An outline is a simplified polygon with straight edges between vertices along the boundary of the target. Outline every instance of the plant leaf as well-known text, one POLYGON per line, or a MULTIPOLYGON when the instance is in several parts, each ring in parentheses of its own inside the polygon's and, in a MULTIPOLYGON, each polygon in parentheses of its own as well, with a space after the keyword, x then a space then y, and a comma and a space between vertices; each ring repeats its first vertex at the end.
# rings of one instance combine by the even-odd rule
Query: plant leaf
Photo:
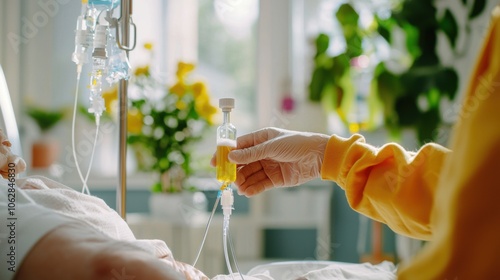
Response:
POLYGON ((391 43, 392 35, 391 37, 391 32, 393 27, 396 23, 396 21, 394 18, 382 19, 381 19, 377 16, 376 15, 377 28, 377 32, 389 43, 391 43))
POLYGON ((411 69, 401 75, 401 83, 405 86, 403 91, 405 95, 416 96, 420 94, 428 91, 432 86, 429 79, 430 75, 423 74, 421 70, 424 67, 412 67, 411 69))
POLYGON ((27 114, 35 121, 42 132, 46 132, 56 125, 64 116, 64 112, 61 110, 48 110, 40 108, 39 108, 32 107, 27 110, 27 114))
POLYGON ((457 73, 454 69, 450 68, 446 68, 436 74, 435 79, 435 85, 438 89, 441 92, 448 96, 451 101, 455 98, 458 88, 459 78, 457 73))
POLYGON ((433 88, 426 92, 426 96, 428 103, 429 107, 432 108, 438 107, 440 102, 441 97, 440 93, 441 94, 439 90, 435 88, 433 88))
POLYGON ((352 36, 348 37, 346 37, 346 50, 345 52, 349 58, 353 58, 359 56, 363 54, 362 41, 362 39, 357 32, 352 36))
POLYGON ((359 16, 355 9, 350 4, 346 3, 343 3, 338 9, 335 15, 340 24, 344 27, 347 26, 357 26, 358 24, 359 16))
POLYGON ((423 113, 419 116, 419 120, 417 126, 417 133, 420 145, 425 143, 434 141, 438 133, 437 129, 441 121, 439 113, 439 107, 435 107, 423 113))
POLYGON ((455 19, 455 18, 449 9, 446 9, 445 13, 443 17, 440 21, 439 23, 440 27, 447 37, 452 47, 455 48, 456 44, 456 39, 458 35, 458 25, 455 19))
POLYGON ((406 35, 406 46, 407 50, 414 60, 416 58, 421 55, 421 51, 418 44, 419 37, 419 33, 418 29, 414 26, 409 24, 404 24, 402 27, 406 35))
POLYGON ((312 101, 316 102, 320 102, 322 98, 322 93, 324 89, 324 85, 326 81, 326 77, 328 73, 324 68, 320 67, 315 69, 310 83, 309 86, 309 99, 312 101))
POLYGON ((385 126, 389 129, 390 133, 395 139, 399 134, 399 130, 398 117, 396 109, 395 110, 396 101, 401 94, 403 88, 401 82, 401 78, 385 69, 385 65, 382 63, 376 67, 375 72, 375 77, 377 85, 376 89, 376 93, 383 107, 383 113, 385 126))
POLYGON ((318 55, 326 52, 329 46, 329 38, 326 34, 320 33, 322 34, 319 34, 315 41, 316 47, 316 56, 318 56, 318 55))
POLYGON ((415 125, 420 118, 421 114, 417 106, 417 101, 415 96, 406 95, 401 97, 396 100, 395 109, 398 116, 398 122, 400 126, 410 126, 415 125))
POLYGON ((474 2, 469 14, 469 16, 468 14, 469 19, 473 19, 478 16, 482 13, 486 5, 486 0, 474 0, 474 2))

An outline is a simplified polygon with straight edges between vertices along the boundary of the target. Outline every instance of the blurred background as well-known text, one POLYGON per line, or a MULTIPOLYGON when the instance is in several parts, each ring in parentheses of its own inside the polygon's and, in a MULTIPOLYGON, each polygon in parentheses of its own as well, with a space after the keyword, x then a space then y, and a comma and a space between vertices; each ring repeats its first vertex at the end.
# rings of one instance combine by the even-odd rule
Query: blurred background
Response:
MULTIPOLYGON (((190 263, 197 248, 205 221, 171 221, 151 209, 152 195, 163 190, 153 187, 161 182, 158 166, 162 162, 169 168, 177 159, 172 151, 153 154, 131 143, 143 142, 161 128, 160 138, 174 135, 175 127, 185 118, 172 114, 159 129, 152 124, 153 108, 170 113, 168 103, 155 107, 157 101, 180 88, 184 91, 204 92, 212 106, 205 111, 210 117, 203 125, 203 131, 193 142, 182 149, 180 161, 189 163, 181 189, 194 188, 204 194, 203 213, 210 211, 219 186, 209 160, 216 148, 215 130, 222 120, 217 106, 219 98, 230 97, 237 101, 230 118, 240 135, 269 126, 347 136, 361 132, 374 146, 397 140, 408 149, 416 149, 425 142, 433 141, 446 145, 449 131, 458 113, 459 103, 487 27, 490 13, 497 1, 485 0, 441 1, 381 0, 374 1, 296 0, 134 0, 132 17, 136 27, 136 48, 129 53, 131 71, 129 124, 129 133, 139 138, 131 138, 127 158, 127 210, 131 226, 140 238, 163 238, 180 260, 190 263), (145 95, 153 105, 146 108, 141 100, 145 95), (159 92, 160 99, 151 98, 151 92, 159 92)), ((75 168, 71 136, 76 87, 76 66, 70 59, 75 46, 76 20, 81 10, 80 1, 58 0, 18 1, 0 0, 0 64, 4 70, 21 136, 23 155, 29 166, 28 174, 48 176, 78 190, 83 186, 75 168)), ((314 181, 300 188, 273 190, 251 200, 237 196, 232 227, 237 256, 243 268, 272 260, 299 260, 314 259, 350 262, 390 260, 396 262, 412 255, 421 246, 420 242, 400 238, 388 228, 374 223, 352 211, 347 204, 343 191, 332 182, 314 181)), ((118 134, 115 85, 106 84, 103 89, 107 111, 102 119, 89 181, 90 193, 102 198, 114 209, 118 169, 118 134)), ((85 65, 81 77, 75 126, 75 150, 82 170, 87 171, 96 132, 93 116, 86 111, 89 105, 89 66, 85 65)), ((224 268, 219 236, 215 233, 200 265, 209 274, 221 273, 224 268)), ((186 122, 191 130, 197 122, 186 122)), ((183 201, 189 212, 193 205, 183 201)))

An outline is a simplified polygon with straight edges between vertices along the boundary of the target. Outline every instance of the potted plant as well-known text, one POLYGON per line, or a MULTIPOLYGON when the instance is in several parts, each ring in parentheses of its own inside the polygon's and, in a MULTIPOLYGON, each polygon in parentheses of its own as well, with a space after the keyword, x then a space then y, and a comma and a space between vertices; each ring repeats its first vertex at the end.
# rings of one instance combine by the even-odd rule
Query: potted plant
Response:
POLYGON ((32 157, 31 164, 33 168, 48 168, 56 161, 59 155, 59 144, 56 139, 50 137, 49 133, 64 117, 64 110, 50 110, 38 107, 29 107, 26 114, 33 119, 39 128, 41 135, 32 145, 32 157))
POLYGON ((179 62, 176 74, 177 80, 173 86, 167 86, 149 72, 149 65, 136 69, 132 78, 131 84, 135 90, 137 96, 131 99, 129 114, 129 132, 128 143, 136 153, 139 169, 148 172, 153 172, 157 178, 156 183, 152 186, 151 207, 152 213, 156 210, 171 205, 180 209, 163 211, 171 214, 173 219, 189 213, 188 208, 206 208, 206 199, 201 198, 195 187, 188 185, 186 179, 193 174, 191 162, 193 144, 201 140, 207 128, 213 125, 213 117, 217 110, 210 102, 210 97, 206 84, 200 81, 192 81, 190 74, 196 67, 192 64, 179 62), (174 199, 174 197, 181 197, 176 199, 182 201, 181 206, 178 202, 166 203, 162 199, 174 199), (181 210, 180 216, 177 210, 181 210))
MULTIPOLYGON (((368 28, 361 28, 358 23, 359 16, 354 6, 348 3, 342 4, 334 16, 341 25, 347 48, 338 56, 328 56, 329 36, 325 34, 319 34, 316 39, 316 54, 314 58, 314 70, 309 87, 309 96, 312 101, 326 103, 326 107, 332 109, 348 124, 347 116, 354 98, 353 84, 350 78, 352 67, 351 60, 361 55, 372 55, 376 49, 369 43, 374 37, 384 38, 391 47, 395 42, 394 33, 396 29, 404 33, 407 56, 403 71, 392 71, 388 61, 381 61, 373 67, 370 95, 368 106, 372 118, 377 110, 382 110, 384 124, 393 140, 398 140, 402 127, 415 129, 420 144, 436 140, 440 128, 443 124, 441 103, 443 99, 454 100, 458 87, 459 78, 454 68, 444 65, 437 54, 437 34, 444 34, 447 39, 452 53, 458 58, 465 53, 456 45, 457 37, 461 31, 451 10, 446 8, 443 13, 438 13, 436 0, 403 0, 391 9, 391 17, 381 18, 375 15, 373 24, 368 28)), ((474 0, 472 4, 461 0, 459 4, 469 12, 462 32, 470 33, 469 23, 483 13, 486 0, 474 0)))
MULTIPOLYGON (((316 52, 314 59, 314 69, 309 87, 309 98, 314 102, 321 102, 327 110, 334 111, 347 126, 354 126, 348 116, 355 106, 357 81, 352 80, 353 72, 359 70, 356 61, 359 57, 372 55, 378 51, 373 42, 375 38, 383 38, 391 48, 397 44, 396 32, 402 31, 404 38, 405 54, 398 62, 394 53, 386 60, 377 61, 370 69, 369 94, 365 109, 369 111, 367 120, 363 127, 355 124, 358 129, 371 129, 376 127, 374 116, 381 111, 383 122, 391 140, 401 141, 400 130, 409 128, 415 130, 419 144, 437 140, 442 141, 440 133, 442 127, 447 125, 443 119, 442 100, 453 101, 458 90, 459 78, 455 69, 442 63, 437 50, 438 35, 444 35, 448 42, 450 52, 457 59, 465 54, 466 48, 457 46, 457 39, 461 31, 470 36, 470 22, 482 14, 486 5, 486 0, 456 1, 456 5, 462 5, 467 14, 462 30, 459 26, 451 9, 447 8, 438 12, 436 0, 401 0, 398 4, 392 7, 390 16, 386 18, 374 17, 374 21, 367 29, 358 25, 359 15, 351 1, 341 5, 334 15, 341 27, 346 45, 345 51, 335 56, 328 55, 330 37, 326 34, 320 34, 315 38, 316 52)), ((379 222, 372 221, 372 236, 379 236, 378 241, 372 243, 373 249, 362 261, 371 261, 380 262, 384 257, 381 250, 382 230, 379 222)), ((420 246, 420 241, 410 240, 400 236, 396 236, 400 241, 410 245, 405 251, 410 253, 420 246)), ((360 222, 366 221, 364 217, 360 216, 360 222)))

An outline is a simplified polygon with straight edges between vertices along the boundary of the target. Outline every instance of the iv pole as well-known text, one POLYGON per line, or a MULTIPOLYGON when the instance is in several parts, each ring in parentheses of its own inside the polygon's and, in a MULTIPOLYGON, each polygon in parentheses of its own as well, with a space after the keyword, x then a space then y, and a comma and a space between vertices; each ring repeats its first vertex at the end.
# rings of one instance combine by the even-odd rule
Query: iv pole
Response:
MULTIPOLYGON (((127 134, 128 90, 128 80, 122 78, 119 83, 118 94, 119 98, 119 171, 118 186, 116 194, 116 199, 117 211, 124 220, 126 220, 126 174, 127 134)), ((121 0, 121 15, 118 21, 118 26, 116 26, 117 34, 116 38, 118 46, 125 51, 128 57, 130 51, 134 49, 136 36, 135 32, 136 27, 131 18, 132 12, 132 0, 121 0), (132 46, 129 46, 130 38, 130 29, 131 25, 134 29, 134 42, 132 46)))

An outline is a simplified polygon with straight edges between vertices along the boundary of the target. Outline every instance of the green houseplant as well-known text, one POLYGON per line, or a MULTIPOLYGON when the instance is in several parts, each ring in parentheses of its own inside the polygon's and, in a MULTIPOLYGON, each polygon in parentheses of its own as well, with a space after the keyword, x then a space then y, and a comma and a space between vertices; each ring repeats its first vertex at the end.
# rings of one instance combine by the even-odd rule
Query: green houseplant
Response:
POLYGON ((368 54, 374 50, 366 48, 366 41, 375 36, 380 36, 390 44, 394 44, 396 39, 393 35, 396 29, 402 30, 405 35, 405 44, 410 63, 404 72, 397 73, 390 70, 385 60, 374 67, 370 95, 379 102, 369 102, 371 111, 382 110, 384 123, 393 139, 398 139, 401 129, 407 127, 415 129, 420 143, 436 140, 439 127, 443 124, 441 104, 443 99, 454 100, 458 87, 458 75, 454 68, 443 65, 437 53, 437 39, 439 32, 445 35, 455 56, 463 55, 455 43, 460 32, 470 32, 469 23, 482 13, 486 4, 486 0, 460 1, 461 5, 468 10, 465 29, 461 31, 451 9, 445 9, 443 13, 438 13, 435 0, 402 0, 399 4, 392 8, 390 17, 386 18, 375 17, 375 21, 369 29, 362 29, 358 24, 359 15, 351 4, 347 3, 340 6, 335 16, 342 28, 347 47, 344 53, 334 57, 328 56, 329 37, 325 34, 319 34, 316 40, 316 55, 314 59, 314 70, 309 87, 310 100, 318 102, 329 103, 329 107, 335 109, 341 116, 345 116, 352 93, 349 88, 353 85, 349 78, 350 60, 358 55, 368 54))
POLYGON ((34 120, 40 130, 41 135, 32 145, 32 153, 31 166, 34 168, 46 168, 53 164, 53 162, 59 157, 59 145, 56 139, 50 137, 49 133, 64 117, 64 110, 50 110, 39 107, 31 107, 26 110, 27 115, 34 120))
POLYGON ((60 121, 64 118, 64 114, 63 110, 49 110, 37 107, 31 107, 27 109, 27 115, 31 117, 36 123, 40 130, 42 134, 46 134, 50 130, 60 121))

